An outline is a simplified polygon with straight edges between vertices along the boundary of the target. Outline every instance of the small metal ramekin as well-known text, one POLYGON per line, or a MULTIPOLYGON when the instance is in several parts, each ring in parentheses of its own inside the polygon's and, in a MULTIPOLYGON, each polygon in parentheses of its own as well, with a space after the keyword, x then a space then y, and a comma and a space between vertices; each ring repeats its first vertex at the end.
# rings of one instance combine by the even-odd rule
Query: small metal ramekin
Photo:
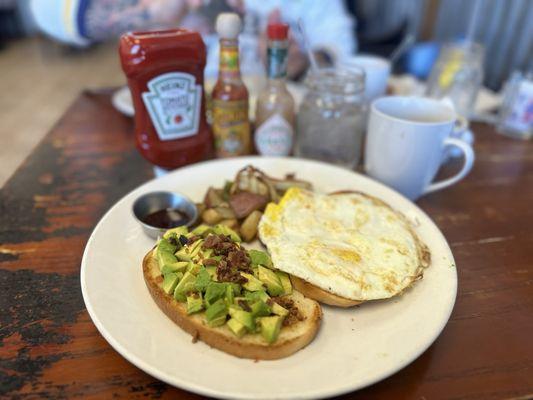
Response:
POLYGON ((197 208, 191 200, 185 196, 179 193, 163 191, 150 192, 143 195, 136 199, 133 205, 133 214, 142 227, 145 233, 152 238, 156 238, 162 235, 168 229, 150 225, 144 222, 145 217, 152 213, 169 208, 175 209, 183 213, 189 217, 189 222, 185 226, 190 226, 194 224, 198 216, 197 208))

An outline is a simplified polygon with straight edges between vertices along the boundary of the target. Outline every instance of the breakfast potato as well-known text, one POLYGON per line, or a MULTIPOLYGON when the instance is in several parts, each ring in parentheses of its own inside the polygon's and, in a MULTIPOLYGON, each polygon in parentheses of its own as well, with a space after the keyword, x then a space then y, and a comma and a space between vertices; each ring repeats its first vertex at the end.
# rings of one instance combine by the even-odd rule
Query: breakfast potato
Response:
POLYGON ((239 228, 239 223, 237 219, 233 218, 234 219, 225 219, 223 220, 218 224, 223 225, 224 225, 228 227, 233 230, 237 231, 239 228))
POLYGON ((243 240, 247 242, 253 240, 257 233, 258 224, 263 214, 257 210, 249 214, 247 218, 243 222, 240 229, 240 232, 243 240))
POLYGON ((211 208, 207 208, 202 214, 202 219, 206 224, 211 225, 217 224, 219 222, 223 219, 222 215, 219 214, 216 209, 211 208))
POLYGON ((207 189, 202 203, 197 204, 198 213, 201 217, 201 222, 210 225, 220 224, 225 225, 236 231, 240 231, 242 239, 247 242, 251 241, 257 236, 257 225, 268 202, 278 202, 288 188, 296 186, 301 188, 310 189, 312 185, 307 181, 297 180, 293 174, 288 174, 283 178, 279 179, 271 177, 253 166, 249 165, 238 172, 233 180, 225 181, 224 186, 219 188, 211 186, 207 189))

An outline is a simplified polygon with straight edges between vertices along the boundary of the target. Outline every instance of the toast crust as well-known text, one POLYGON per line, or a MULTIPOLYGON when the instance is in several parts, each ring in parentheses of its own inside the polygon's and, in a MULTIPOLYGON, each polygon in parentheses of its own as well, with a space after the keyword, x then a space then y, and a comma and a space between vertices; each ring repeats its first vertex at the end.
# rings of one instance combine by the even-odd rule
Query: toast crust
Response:
POLYGON ((226 326, 212 328, 207 325, 203 317, 204 312, 191 315, 187 314, 185 304, 177 301, 170 295, 165 293, 161 286, 163 278, 159 271, 159 267, 152 250, 144 257, 142 265, 145 283, 153 299, 160 309, 174 322, 184 330, 193 336, 193 340, 201 340, 212 347, 241 358, 247 358, 261 360, 272 360, 286 357, 301 349, 311 342, 317 334, 322 318, 321 306, 315 301, 304 297, 301 293, 294 291, 290 296, 306 319, 299 321, 288 327, 283 327, 277 340, 272 344, 265 343, 260 334, 248 334, 241 338, 237 338, 226 326))
POLYGON ((306 297, 313 299, 317 301, 328 305, 346 308, 358 305, 364 302, 363 301, 353 300, 343 297, 337 295, 324 290, 300 278, 290 274, 290 278, 294 288, 300 292, 306 297))

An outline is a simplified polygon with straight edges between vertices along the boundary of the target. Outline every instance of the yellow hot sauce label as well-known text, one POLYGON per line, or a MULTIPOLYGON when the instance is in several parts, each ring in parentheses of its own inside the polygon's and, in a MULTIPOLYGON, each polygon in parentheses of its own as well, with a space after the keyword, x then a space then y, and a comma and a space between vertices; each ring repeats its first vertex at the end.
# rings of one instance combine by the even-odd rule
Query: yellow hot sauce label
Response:
POLYGON ((213 100, 213 120, 212 127, 215 140, 215 148, 218 157, 228 157, 249 154, 250 150, 250 126, 248 116, 248 102, 244 100, 236 101, 229 101, 213 100))
POLYGON ((227 74, 227 73, 234 74, 239 74, 239 54, 237 46, 225 46, 220 49, 220 71, 227 74))

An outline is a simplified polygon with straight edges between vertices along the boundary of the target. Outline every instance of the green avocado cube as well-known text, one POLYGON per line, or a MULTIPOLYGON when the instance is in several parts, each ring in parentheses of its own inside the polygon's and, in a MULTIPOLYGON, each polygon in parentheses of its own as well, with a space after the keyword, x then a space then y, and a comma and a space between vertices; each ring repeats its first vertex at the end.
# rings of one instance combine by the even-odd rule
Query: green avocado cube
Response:
POLYGON ((270 256, 265 252, 253 249, 248 251, 252 265, 255 266, 261 265, 267 267, 272 267, 272 262, 270 256))
POLYGON ((234 291, 231 285, 226 285, 226 288, 225 299, 228 306, 233 304, 234 300, 234 291))
POLYGON ((198 274, 202 266, 191 261, 189 261, 187 267, 187 271, 188 271, 195 275, 198 274))
POLYGON ((164 276, 163 284, 162 282, 162 287, 165 293, 169 294, 173 292, 179 281, 179 275, 176 273, 169 273, 164 276))
POLYGON ((275 302, 273 302, 272 307, 272 313, 282 317, 288 316, 289 312, 288 310, 277 303, 275 302))
POLYGON ((269 316, 272 312, 270 307, 264 302, 260 300, 255 302, 251 305, 251 312, 254 317, 258 317, 269 316))
POLYGON ((240 275, 247 279, 247 280, 248 281, 241 286, 247 290, 252 291, 266 290, 265 289, 264 285, 263 287, 263 282, 252 275, 247 273, 241 272, 240 275))
POLYGON ((263 337, 268 343, 272 343, 276 341, 279 335, 281 328, 283 317, 278 316, 272 316, 257 318, 259 324, 261 328, 261 333, 263 337))
POLYGON ((220 299, 215 302, 207 307, 205 314, 208 325, 212 327, 219 326, 224 324, 226 320, 226 316, 228 312, 228 307, 223 299, 220 299))
POLYGON ((195 289, 199 291, 200 292, 205 292, 209 283, 211 282, 211 276, 207 270, 205 269, 207 268, 201 268, 198 273, 196 278, 195 285, 195 289))
POLYGON ((258 266, 258 277, 260 281, 266 284, 268 293, 272 296, 278 296, 284 293, 284 290, 279 277, 274 271, 269 269, 262 266, 258 266))
POLYGON ((292 294, 293 288, 289 277, 288 274, 282 271, 275 271, 277 276, 279 278, 283 288, 283 295, 285 295, 292 294))
POLYGON ((198 235, 204 237, 205 237, 210 233, 213 231, 212 227, 205 224, 202 224, 198 226, 191 232, 195 235, 198 235))
POLYGON ((192 260, 192 258, 189 253, 188 248, 185 246, 184 246, 175 253, 175 257, 179 260, 188 262, 192 260))
POLYGON ((188 228, 185 226, 181 226, 167 230, 163 236, 163 238, 167 239, 171 237, 174 234, 179 238, 180 235, 186 235, 188 232, 188 228))
POLYGON ((254 331, 255 329, 255 322, 251 312, 248 312, 243 310, 238 307, 233 305, 229 307, 229 313, 231 317, 235 319, 241 323, 250 331, 254 331))
POLYGON ((195 286, 196 276, 189 272, 185 272, 185 273, 177 285, 174 290, 174 298, 179 301, 184 302, 186 301, 186 297, 187 293, 195 291, 195 286))
POLYGON ((210 282, 207 286, 204 298, 208 306, 213 304, 220 299, 224 298, 226 294, 226 283, 210 282))
POLYGON ((196 292, 188 296, 187 296, 186 300, 187 304, 187 314, 192 314, 201 311, 203 308, 203 301, 201 293, 196 292))
POLYGON ((217 277, 216 267, 214 266, 209 266, 205 268, 207 269, 206 270, 209 274, 211 278, 211 280, 216 281, 218 280, 217 277))
POLYGON ((270 297, 265 291, 263 287, 263 290, 261 290, 253 292, 246 291, 245 296, 246 299, 252 302, 259 301, 267 302, 270 298, 270 297))
POLYGON ((191 258, 193 258, 197 256, 200 252, 204 241, 203 239, 200 239, 196 241, 189 247, 189 250, 191 258))
POLYGON ((159 252, 174 253, 176 250, 176 246, 172 244, 167 240, 163 238, 157 243, 156 249, 156 253, 159 252))
POLYGON ((184 273, 186 270, 189 262, 177 261, 176 262, 168 264, 164 264, 162 268, 161 267, 161 272, 164 276, 168 273, 175 272, 180 272, 184 273))
POLYGON ((213 232, 217 234, 221 234, 226 236, 230 236, 231 240, 235 242, 239 243, 242 241, 239 235, 233 230, 227 226, 226 225, 218 224, 213 227, 213 232))
POLYGON ((240 338, 241 337, 246 333, 246 328, 244 325, 234 318, 230 318, 227 322, 228 327, 236 336, 240 338))

